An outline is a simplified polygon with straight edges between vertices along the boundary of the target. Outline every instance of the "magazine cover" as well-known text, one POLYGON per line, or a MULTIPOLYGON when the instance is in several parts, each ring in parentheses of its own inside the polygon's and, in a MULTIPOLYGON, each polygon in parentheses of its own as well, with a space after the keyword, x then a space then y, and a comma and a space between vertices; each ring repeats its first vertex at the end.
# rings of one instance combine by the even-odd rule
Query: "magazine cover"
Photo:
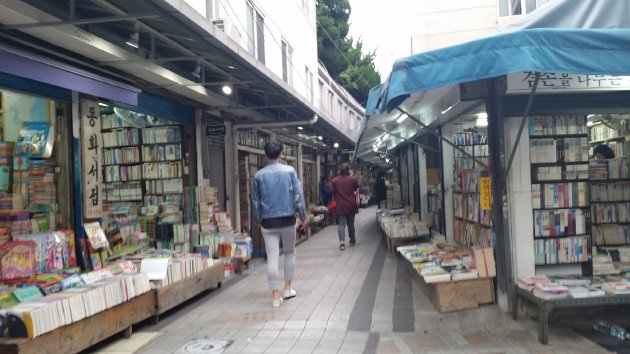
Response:
POLYGON ((54 142, 54 127, 47 122, 24 122, 18 132, 15 151, 16 155, 44 158, 49 158, 51 155, 54 142))

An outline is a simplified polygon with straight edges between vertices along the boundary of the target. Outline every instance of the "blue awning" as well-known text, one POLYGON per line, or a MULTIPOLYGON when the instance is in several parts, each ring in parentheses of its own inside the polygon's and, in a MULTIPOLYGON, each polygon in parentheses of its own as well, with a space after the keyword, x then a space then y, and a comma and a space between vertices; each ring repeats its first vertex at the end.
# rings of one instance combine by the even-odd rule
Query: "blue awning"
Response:
POLYGON ((580 29, 539 28, 541 29, 524 29, 502 33, 466 43, 427 52, 400 59, 395 64, 387 82, 372 89, 366 106, 366 116, 388 112, 400 105, 407 98, 416 93, 444 86, 490 78, 523 71, 556 72, 566 72, 576 74, 630 75, 630 29, 580 29))

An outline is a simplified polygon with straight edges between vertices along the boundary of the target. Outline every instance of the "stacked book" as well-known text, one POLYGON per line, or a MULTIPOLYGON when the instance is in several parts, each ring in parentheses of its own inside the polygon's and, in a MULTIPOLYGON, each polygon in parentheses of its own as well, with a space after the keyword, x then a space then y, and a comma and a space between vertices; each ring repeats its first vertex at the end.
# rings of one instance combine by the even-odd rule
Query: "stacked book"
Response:
POLYGON ((429 262, 420 269, 420 273, 423 277, 425 282, 428 283, 446 282, 451 280, 451 274, 443 268, 436 262, 429 262))
POLYGON ((534 287, 533 293, 537 297, 548 300, 549 299, 563 299, 568 297, 569 291, 568 287, 555 282, 551 282, 547 283, 537 283, 534 287))
POLYGON ((608 253, 595 253, 593 256, 593 275, 617 274, 621 273, 619 268, 615 268, 612 258, 608 253))
POLYGON ((4 303, 12 301, 16 304, 0 310, 0 315, 11 319, 11 323, 4 329, 6 334, 11 337, 24 337, 33 338, 54 330, 62 326, 76 322, 129 300, 151 290, 147 274, 143 273, 123 274, 114 275, 110 272, 101 270, 98 275, 88 276, 71 276, 75 281, 61 281, 63 291, 44 296, 38 291, 36 286, 27 287, 28 292, 20 290, 2 294, 4 303))
POLYGON ((614 281, 612 282, 606 282, 602 284, 602 290, 603 290, 607 293, 616 295, 623 294, 630 294, 630 282, 626 281, 614 281))
POLYGON ((598 287, 590 285, 581 285, 569 287, 569 294, 571 298, 587 298, 605 296, 605 291, 598 287))
POLYGON ((533 291, 536 285, 539 284, 547 284, 551 282, 549 278, 546 276, 542 275, 540 276, 523 276, 518 278, 517 281, 517 285, 524 290, 533 291))

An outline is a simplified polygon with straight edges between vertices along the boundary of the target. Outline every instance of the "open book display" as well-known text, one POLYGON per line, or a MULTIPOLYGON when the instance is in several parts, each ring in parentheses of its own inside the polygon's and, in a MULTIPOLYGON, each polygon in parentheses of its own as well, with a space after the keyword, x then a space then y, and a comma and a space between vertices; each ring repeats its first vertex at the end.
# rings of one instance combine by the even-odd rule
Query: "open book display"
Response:
POLYGON ((413 268, 421 275, 426 283, 432 283, 473 279, 482 278, 490 278, 496 276, 496 271, 493 253, 491 248, 476 248, 469 249, 435 240, 433 243, 422 243, 406 246, 397 247, 397 251, 412 264, 413 268))

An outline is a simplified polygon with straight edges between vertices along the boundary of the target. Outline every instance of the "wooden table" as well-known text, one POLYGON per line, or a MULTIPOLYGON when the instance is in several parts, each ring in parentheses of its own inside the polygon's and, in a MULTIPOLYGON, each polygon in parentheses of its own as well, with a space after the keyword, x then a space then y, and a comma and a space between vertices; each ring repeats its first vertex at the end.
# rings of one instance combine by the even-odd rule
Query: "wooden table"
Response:
POLYGON ((626 295, 609 295, 597 297, 585 298, 572 298, 548 300, 534 296, 533 292, 516 286, 513 295, 513 319, 517 321, 518 301, 519 298, 528 302, 536 306, 538 310, 538 335, 540 343, 544 344, 548 344, 548 322, 550 314, 557 309, 577 308, 616 305, 625 305, 630 304, 630 294, 626 295))
POLYGON ((155 301, 154 322, 157 323, 160 315, 176 306, 181 304, 199 294, 207 290, 221 287, 222 280, 224 279, 224 266, 222 262, 215 262, 214 265, 189 277, 164 287, 155 290, 155 301))
POLYGON ((410 276, 423 292, 431 301, 439 312, 444 313, 476 308, 480 305, 494 303, 495 298, 494 289, 493 278, 481 278, 433 283, 426 283, 423 278, 413 267, 410 261, 405 261, 410 276))

